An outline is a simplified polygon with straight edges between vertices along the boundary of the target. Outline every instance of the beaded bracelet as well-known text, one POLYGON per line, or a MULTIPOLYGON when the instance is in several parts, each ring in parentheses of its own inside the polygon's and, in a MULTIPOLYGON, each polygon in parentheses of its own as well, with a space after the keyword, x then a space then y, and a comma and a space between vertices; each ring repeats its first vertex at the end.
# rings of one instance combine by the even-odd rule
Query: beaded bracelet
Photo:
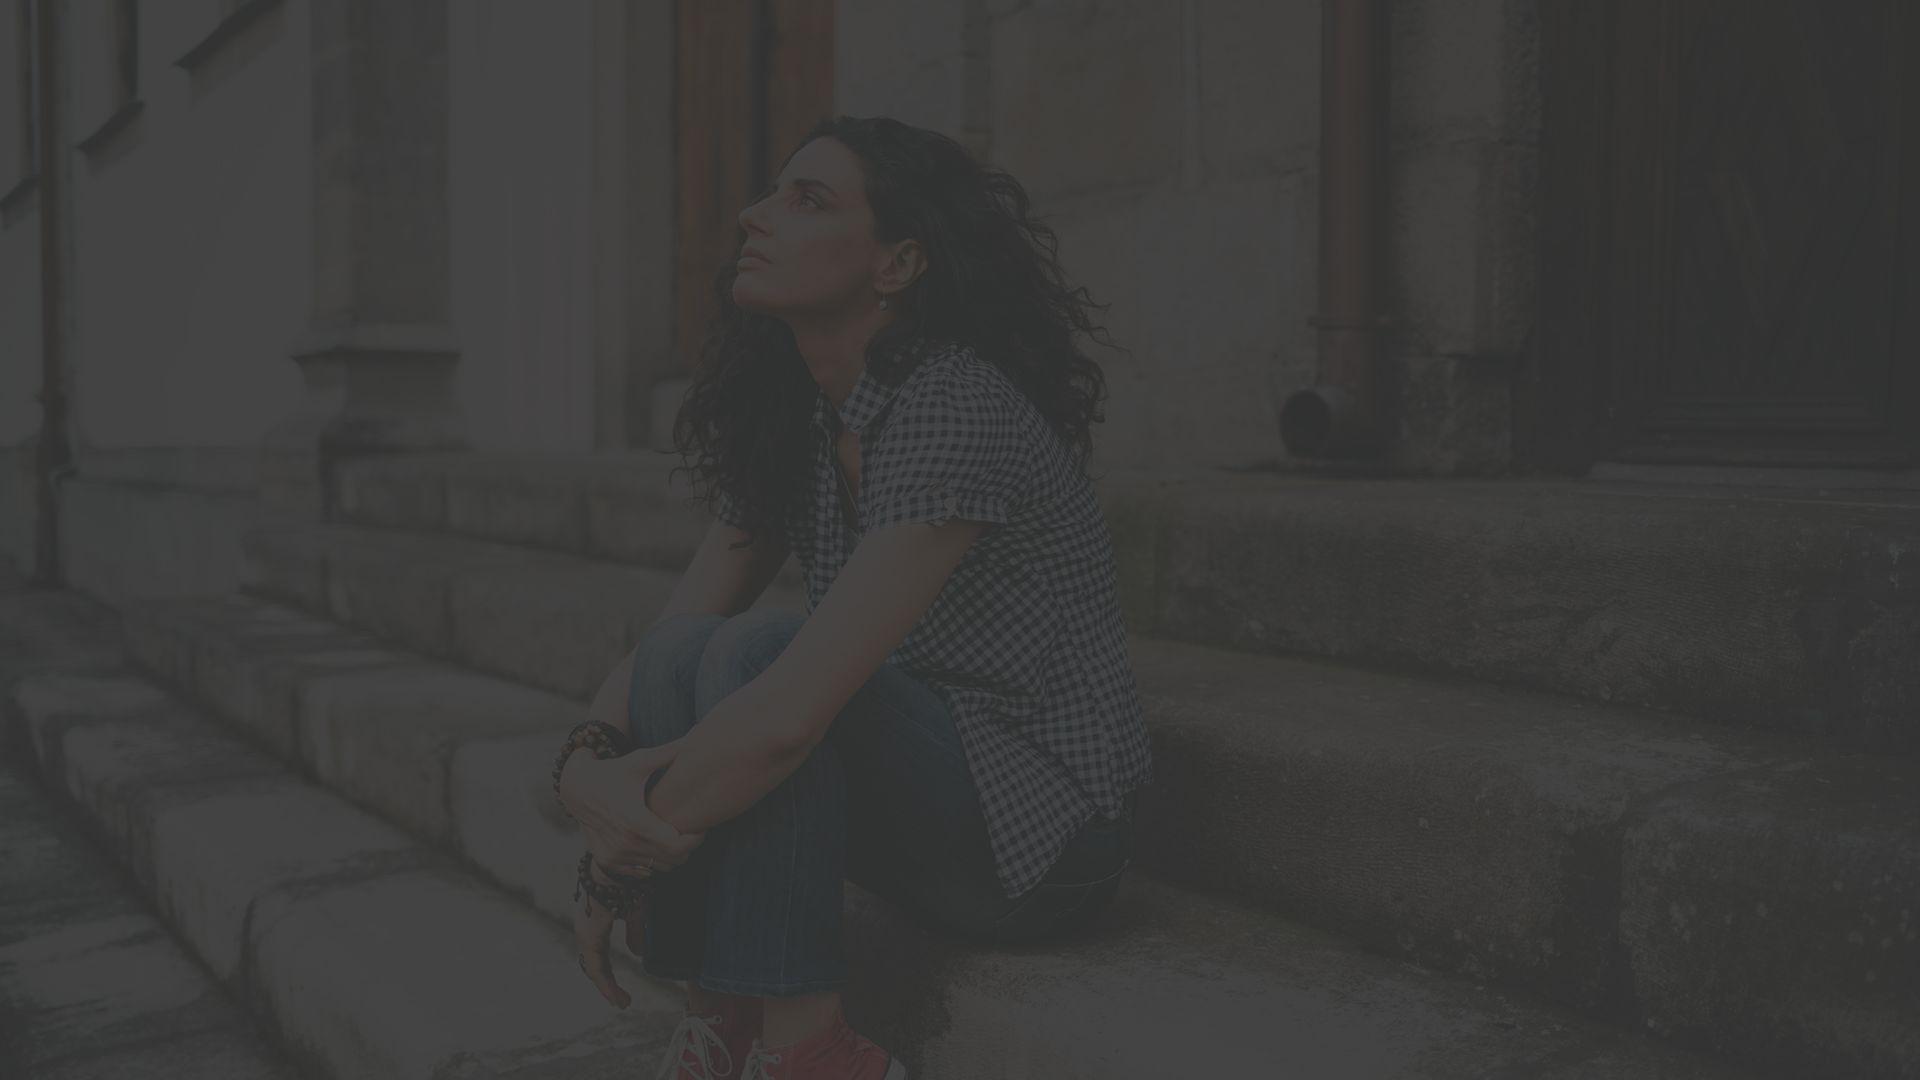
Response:
POLYGON ((589 899, 587 913, 592 914, 591 901, 596 899, 616 918, 623 918, 642 908, 648 891, 646 883, 626 884, 616 883, 603 885, 592 877, 592 855, 590 851, 583 854, 577 869, 577 883, 574 897, 577 902, 584 893, 589 899))
MULTIPOLYGON (((553 766, 552 779, 556 802, 559 802, 561 775, 568 760, 575 751, 584 748, 591 750, 596 758, 602 759, 622 756, 631 750, 631 742, 624 732, 602 721, 588 720, 574 727, 553 766)), ((568 817, 572 816, 561 802, 561 809, 568 817)))

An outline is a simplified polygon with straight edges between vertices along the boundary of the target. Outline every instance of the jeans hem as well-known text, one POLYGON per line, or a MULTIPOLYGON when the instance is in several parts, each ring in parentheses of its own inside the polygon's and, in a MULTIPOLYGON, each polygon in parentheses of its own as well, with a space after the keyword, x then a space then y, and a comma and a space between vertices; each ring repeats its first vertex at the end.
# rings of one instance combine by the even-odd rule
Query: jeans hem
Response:
POLYGON ((723 978, 703 975, 696 980, 701 989, 713 992, 746 996, 789 996, 812 993, 843 991, 848 981, 845 977, 783 982, 772 982, 723 978))

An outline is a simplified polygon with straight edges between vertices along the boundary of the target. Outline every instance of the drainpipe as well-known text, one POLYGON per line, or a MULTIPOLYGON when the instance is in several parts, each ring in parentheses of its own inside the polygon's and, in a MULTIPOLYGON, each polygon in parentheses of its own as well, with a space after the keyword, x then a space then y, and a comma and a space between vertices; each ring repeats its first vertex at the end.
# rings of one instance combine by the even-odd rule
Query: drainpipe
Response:
POLYGON ((68 397, 64 381, 66 334, 64 244, 65 161, 59 125, 62 110, 58 106, 62 64, 58 21, 61 5, 50 0, 34 2, 37 94, 37 194, 40 237, 42 384, 37 396, 42 405, 42 423, 36 453, 36 522, 34 583, 56 587, 62 580, 57 476, 71 471, 71 452, 68 443, 68 397))
POLYGON ((1323 0, 1319 265, 1320 311, 1310 322, 1318 331, 1317 385, 1290 395, 1280 412, 1282 439, 1290 455, 1309 458, 1361 457, 1381 451, 1386 441, 1388 422, 1382 373, 1385 318, 1382 314, 1388 135, 1387 115, 1389 0, 1323 0))

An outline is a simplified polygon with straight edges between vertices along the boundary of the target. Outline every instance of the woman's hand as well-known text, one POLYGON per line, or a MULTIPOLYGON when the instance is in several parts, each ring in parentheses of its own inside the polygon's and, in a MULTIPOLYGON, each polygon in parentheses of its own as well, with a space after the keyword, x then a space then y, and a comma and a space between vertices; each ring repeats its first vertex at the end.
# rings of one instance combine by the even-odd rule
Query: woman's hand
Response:
MULTIPOLYGON (((616 1008, 625 1009, 631 1002, 631 996, 619 986, 614 976, 610 952, 610 942, 613 923, 617 920, 612 911, 584 894, 573 920, 580 967, 606 1000, 616 1008)), ((643 913, 634 911, 625 919, 627 948, 636 956, 643 955, 644 949, 643 913)), ((609 882, 597 865, 593 868, 593 877, 604 885, 609 882)))
POLYGON ((599 759, 586 750, 575 751, 562 769, 560 800, 580 825, 597 867, 605 867, 622 876, 641 878, 682 865, 704 839, 705 833, 681 834, 646 807, 644 789, 647 778, 673 761, 679 747, 678 740, 656 747, 639 749, 617 758, 599 759))

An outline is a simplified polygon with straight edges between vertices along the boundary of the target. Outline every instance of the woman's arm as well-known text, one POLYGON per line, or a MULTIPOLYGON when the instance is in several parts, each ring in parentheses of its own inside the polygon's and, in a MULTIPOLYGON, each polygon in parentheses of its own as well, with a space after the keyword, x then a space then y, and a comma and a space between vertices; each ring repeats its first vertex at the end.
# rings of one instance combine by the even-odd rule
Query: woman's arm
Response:
POLYGON ((681 832, 702 832, 745 811, 800 766, 844 707, 902 641, 932 603, 979 532, 979 523, 955 518, 939 526, 905 525, 877 530, 862 539, 825 596, 780 655, 766 670, 719 702, 681 741, 677 756, 646 802, 651 811, 681 832))

